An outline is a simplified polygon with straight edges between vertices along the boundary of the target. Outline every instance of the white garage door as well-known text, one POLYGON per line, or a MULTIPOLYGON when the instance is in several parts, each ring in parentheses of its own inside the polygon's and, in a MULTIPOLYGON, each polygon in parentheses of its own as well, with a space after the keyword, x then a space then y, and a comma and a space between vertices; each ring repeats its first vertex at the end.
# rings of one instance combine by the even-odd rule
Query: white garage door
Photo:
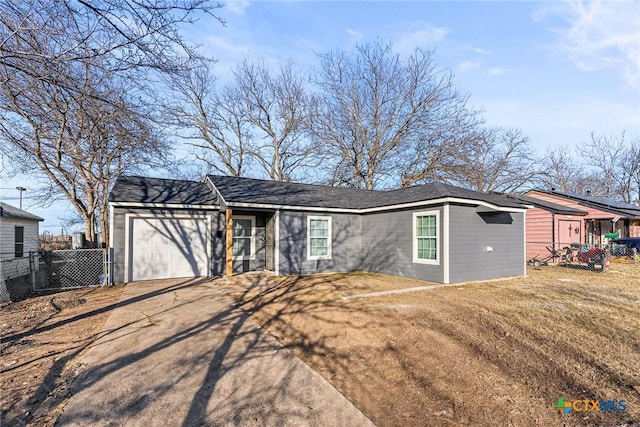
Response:
POLYGON ((208 272, 207 241, 207 222, 203 219, 172 219, 136 218, 131 221, 130 271, 130 280, 143 280, 202 276, 206 276, 208 272))

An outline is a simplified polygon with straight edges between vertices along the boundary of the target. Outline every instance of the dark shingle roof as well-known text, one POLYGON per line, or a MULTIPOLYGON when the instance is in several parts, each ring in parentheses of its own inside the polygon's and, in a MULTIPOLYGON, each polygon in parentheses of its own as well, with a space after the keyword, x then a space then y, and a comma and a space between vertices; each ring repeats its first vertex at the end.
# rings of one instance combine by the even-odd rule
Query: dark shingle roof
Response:
POLYGON ((382 207, 449 197, 486 202, 502 207, 523 208, 523 204, 500 195, 482 193, 440 183, 432 183, 403 189, 387 191, 380 191, 335 187, 320 185, 278 182, 248 178, 208 175, 208 178, 220 193, 226 202, 313 207, 329 208, 360 209, 382 207))
POLYGON ((554 190, 549 190, 535 189, 535 191, 567 198, 575 200, 581 205, 588 206, 604 210, 618 215, 634 217, 640 217, 640 206, 635 205, 615 200, 596 197, 574 193, 554 190))
POLYGON ((0 202, 0 217, 12 218, 17 219, 23 219, 37 221, 44 221, 44 219, 28 212, 12 206, 2 202, 0 202))
POLYGON ((584 216, 582 215, 587 215, 588 212, 544 200, 535 198, 535 197, 524 195, 510 195, 507 197, 511 197, 524 203, 527 203, 535 206, 558 214, 575 215, 584 216))
POLYGON ((441 183, 435 182, 401 189, 381 192, 379 203, 381 203, 374 206, 382 206, 431 200, 446 197, 485 202, 492 204, 496 206, 514 208, 524 208, 523 204, 507 197, 497 194, 485 193, 441 183))
POLYGON ((220 193, 226 202, 234 202, 275 205, 306 206, 330 208, 358 209, 376 196, 378 192, 369 190, 333 187, 320 185, 281 182, 237 177, 208 175, 208 178, 220 193))
POLYGON ((193 181, 153 178, 134 176, 120 176, 114 185, 109 197, 109 202, 127 202, 173 204, 217 205, 217 198, 213 192, 206 183, 193 181))

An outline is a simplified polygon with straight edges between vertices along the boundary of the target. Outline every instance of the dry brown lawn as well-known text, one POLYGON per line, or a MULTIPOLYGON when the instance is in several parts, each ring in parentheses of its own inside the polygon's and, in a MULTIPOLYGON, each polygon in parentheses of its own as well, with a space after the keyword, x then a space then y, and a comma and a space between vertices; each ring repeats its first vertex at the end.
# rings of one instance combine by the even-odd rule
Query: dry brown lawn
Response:
MULTIPOLYGON (((300 277, 271 277, 259 274, 246 275, 218 281, 220 287, 257 321, 334 385, 380 426, 499 425, 640 425, 640 265, 613 265, 607 274, 548 267, 530 271, 527 278, 444 287, 404 294, 345 300, 343 297, 373 292, 422 286, 430 283, 372 274, 341 274, 300 277), (619 413, 575 412, 562 416, 553 407, 560 396, 568 400, 587 399, 626 400, 627 411, 619 413)), ((34 298, 0 307, 2 330, 0 384, 2 411, 0 425, 53 426, 69 395, 69 386, 81 369, 78 356, 95 340, 124 288, 116 288, 82 290, 34 298)))
POLYGON ((525 278, 442 287, 418 292, 345 300, 350 295, 425 285, 429 283, 371 274, 341 274, 283 278, 260 275, 241 276, 221 281, 221 287, 260 324, 322 375, 380 426, 471 425, 605 425, 620 426, 640 425, 640 265, 613 265, 610 272, 602 273, 551 267, 530 270, 525 278), (553 408, 560 396, 569 401, 586 399, 625 400, 625 412, 572 411, 563 416, 553 408))
POLYGON ((78 357, 98 336, 105 322, 121 295, 123 287, 113 287, 76 290, 45 296, 40 296, 14 303, 4 304, 0 308, 1 339, 0 344, 0 397, 1 409, 0 426, 53 426, 70 395, 69 387, 83 367, 78 361, 78 357))

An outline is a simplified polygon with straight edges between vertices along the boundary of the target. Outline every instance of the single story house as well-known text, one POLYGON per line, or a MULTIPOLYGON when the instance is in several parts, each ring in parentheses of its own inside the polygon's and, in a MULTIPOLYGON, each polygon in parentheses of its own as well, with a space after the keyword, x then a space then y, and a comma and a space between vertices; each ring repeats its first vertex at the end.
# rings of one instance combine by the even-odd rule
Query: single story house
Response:
POLYGON ((426 184, 398 190, 378 191, 270 181, 247 178, 210 175, 202 182, 123 176, 116 181, 110 196, 110 245, 114 254, 114 281, 119 282, 177 277, 231 275, 239 272, 268 270, 280 275, 292 275, 322 272, 368 271, 445 283, 454 283, 525 275, 526 264, 524 231, 527 206, 517 200, 494 194, 486 194, 439 183, 426 184))
MULTIPOLYGON (((569 220, 576 221, 573 225, 574 235, 567 236, 572 243, 584 243, 596 245, 604 245, 613 237, 640 237, 640 206, 609 199, 594 197, 589 194, 585 195, 554 190, 532 189, 524 194, 530 198, 528 200, 535 199, 556 204, 585 213, 584 215, 577 215, 569 220), (575 230, 579 225, 580 235, 575 237, 575 230)), ((564 243, 565 237, 560 240, 564 243)), ((569 228, 565 225, 565 229, 569 228)))
POLYGON ((528 260, 533 258, 542 259, 550 255, 552 250, 556 250, 575 243, 582 243, 584 239, 584 218, 589 212, 526 195, 511 195, 511 197, 532 207, 526 212, 526 256, 528 260))
POLYGON ((0 260, 17 259, 27 259, 27 266, 29 251, 38 251, 39 223, 45 219, 2 202, 0 202, 0 260))
POLYGON ((29 251, 38 251, 39 223, 45 219, 2 202, 0 202, 0 301, 9 301, 9 295, 7 291, 7 281, 19 277, 27 275, 29 270, 29 251))

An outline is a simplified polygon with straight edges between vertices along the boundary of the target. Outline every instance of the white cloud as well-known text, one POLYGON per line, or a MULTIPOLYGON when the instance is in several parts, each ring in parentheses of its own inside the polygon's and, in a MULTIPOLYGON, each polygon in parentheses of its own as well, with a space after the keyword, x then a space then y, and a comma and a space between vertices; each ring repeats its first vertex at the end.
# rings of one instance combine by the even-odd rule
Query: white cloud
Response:
POLYGON ((604 99, 585 96, 567 97, 543 96, 542 99, 531 100, 525 101, 521 99, 494 99, 483 104, 484 115, 489 125, 520 128, 530 139, 531 147, 541 155, 547 147, 563 145, 578 148, 588 140, 592 132, 599 135, 618 135, 622 130, 626 130, 626 135, 630 141, 640 136, 639 130, 637 126, 637 109, 604 99))
POLYGON ((477 61, 462 61, 456 68, 458 73, 463 73, 476 69, 480 68, 481 64, 477 61))
POLYGON ((496 67, 488 70, 488 73, 491 75, 503 75, 506 71, 506 69, 504 68, 496 67))
POLYGON ((349 38, 347 45, 349 46, 353 46, 360 42, 364 39, 364 34, 355 30, 348 28, 345 30, 349 38))
POLYGON ((492 53, 491 52, 485 49, 471 45, 467 45, 466 48, 467 49, 477 54, 484 55, 489 55, 492 53))
POLYGON ((439 27, 427 22, 417 22, 410 27, 409 31, 402 34, 396 39, 397 41, 394 45, 394 50, 402 54, 411 54, 417 48, 428 49, 432 49, 438 46, 445 38, 449 32, 449 29, 445 27, 439 27))
POLYGON ((632 1, 595 1, 591 2, 579 1, 570 1, 559 5, 555 4, 553 9, 546 9, 543 14, 539 14, 538 18, 545 15, 560 15, 565 22, 563 26, 552 29, 558 34, 561 51, 566 53, 571 61, 582 71, 617 70, 625 83, 630 87, 636 89, 640 88, 640 2, 632 1))
POLYGON ((225 0, 225 8, 223 9, 237 15, 244 15, 246 10, 250 5, 250 1, 246 0, 225 0))

